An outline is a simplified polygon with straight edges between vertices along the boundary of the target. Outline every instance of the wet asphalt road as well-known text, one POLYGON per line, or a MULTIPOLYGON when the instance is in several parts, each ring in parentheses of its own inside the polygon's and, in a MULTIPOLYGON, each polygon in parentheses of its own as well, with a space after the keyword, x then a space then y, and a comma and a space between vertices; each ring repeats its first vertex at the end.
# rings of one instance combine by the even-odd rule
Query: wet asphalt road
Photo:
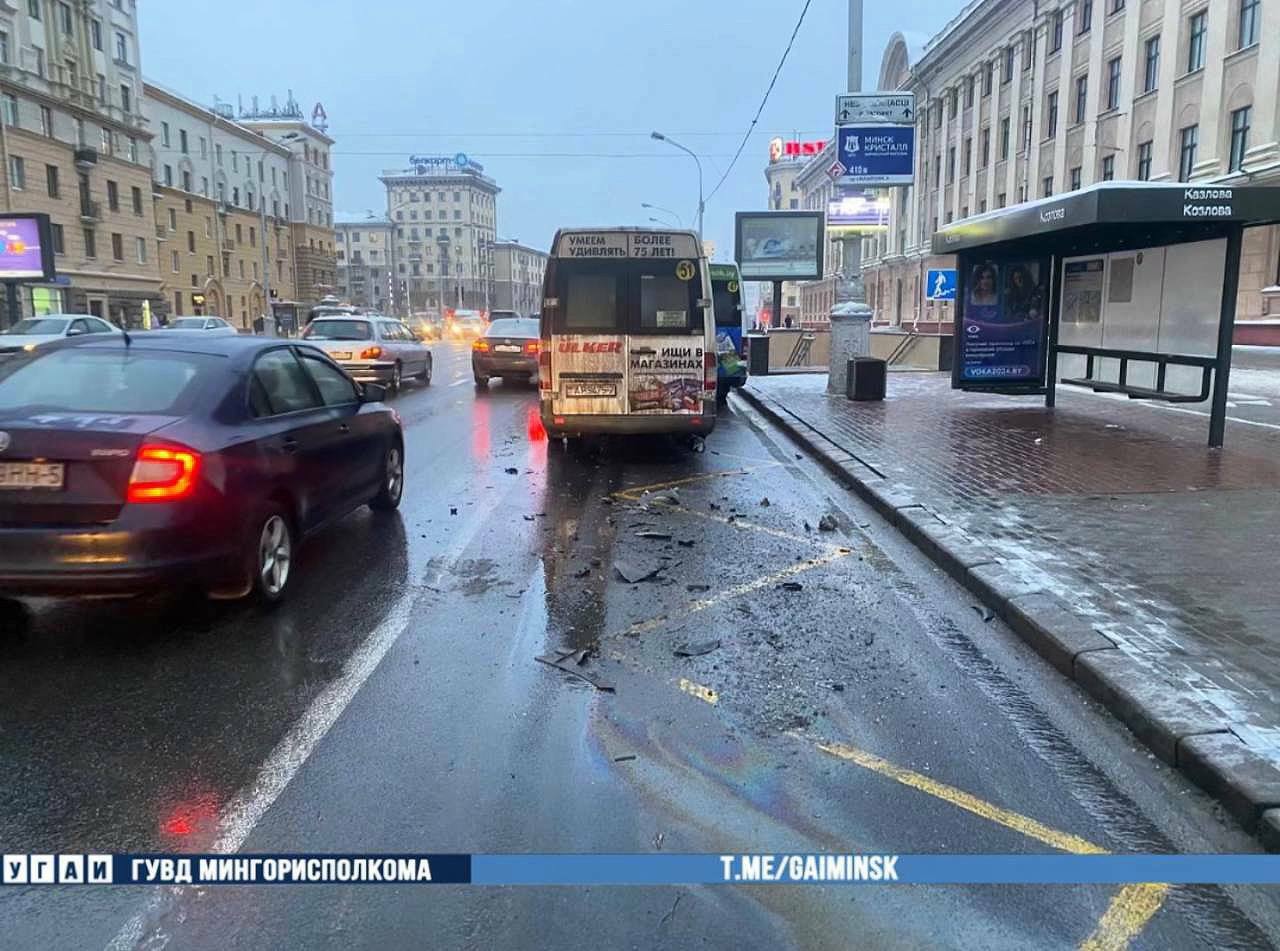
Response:
MULTIPOLYGON (((351 516, 304 551, 291 600, 277 611, 183 599, 33 605, 30 627, 0 634, 0 851, 400 851, 449 852, 847 851, 1032 853, 1083 840, 1111 851, 1253 851, 1196 790, 1173 775, 935 569, 882 522, 736 402, 700 455, 659 440, 570 454, 538 437, 535 391, 500 384, 476 394, 464 350, 438 346, 435 383, 398 398, 407 438, 407 494, 398 517, 351 516), (584 670, 617 688, 608 694, 533 661, 554 648, 593 650, 584 670), (997 822, 902 777, 925 777, 1017 815, 997 822), (674 657, 675 646, 714 640, 721 646, 700 657, 674 657), (637 585, 619 579, 614 563, 660 572, 637 585), (821 515, 835 515, 837 532, 816 531, 821 515), (839 743, 844 759, 818 747, 839 743)), ((1138 948, 1265 948, 1280 932, 1275 889, 1176 888, 1156 897, 1153 917, 1123 909, 1101 926, 1117 887, 867 887, 523 888, 278 886, 197 890, 7 888, 0 893, 3 946, 195 948, 367 947, 889 947, 1074 948, 1093 935, 1138 948)))

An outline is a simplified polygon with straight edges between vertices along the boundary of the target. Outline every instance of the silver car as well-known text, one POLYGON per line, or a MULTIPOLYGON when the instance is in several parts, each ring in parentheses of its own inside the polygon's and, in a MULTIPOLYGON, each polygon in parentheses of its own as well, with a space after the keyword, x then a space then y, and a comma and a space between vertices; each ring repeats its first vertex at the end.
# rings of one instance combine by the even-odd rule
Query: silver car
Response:
POLYGON ((237 335, 237 330, 225 320, 219 317, 195 315, 197 316, 174 316, 163 329, 173 330, 196 331, 217 335, 237 335))
POLYGON ((381 383, 394 392, 399 390, 404 379, 416 378, 424 385, 430 385, 433 365, 432 351, 399 320, 376 315, 322 316, 310 322, 302 334, 302 339, 324 351, 357 381, 381 383))

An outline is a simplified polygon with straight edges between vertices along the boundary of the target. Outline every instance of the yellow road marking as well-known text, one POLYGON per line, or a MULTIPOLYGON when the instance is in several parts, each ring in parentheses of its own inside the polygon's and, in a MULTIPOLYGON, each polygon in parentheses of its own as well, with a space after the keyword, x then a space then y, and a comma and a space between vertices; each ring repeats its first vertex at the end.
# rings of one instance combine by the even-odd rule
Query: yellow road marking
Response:
POLYGON ((745 468, 733 470, 720 470, 664 482, 632 487, 613 493, 614 496, 630 501, 638 501, 646 492, 653 492, 709 480, 749 474, 761 469, 779 466, 781 463, 771 462, 745 468))
MULTIPOLYGON (((1107 850, 1080 837, 1054 829, 1029 817, 998 806, 927 776, 899 766, 873 754, 844 744, 817 743, 819 749, 950 803, 969 812, 1063 851, 1078 854, 1107 854, 1107 850)), ((1094 931, 1081 945, 1081 951, 1124 951, 1143 930, 1161 907, 1170 887, 1166 884, 1128 884, 1116 893, 1094 931)))
MULTIPOLYGON (((761 577, 726 589, 709 597, 688 602, 679 608, 675 617, 680 618, 706 610, 723 602, 782 581, 806 571, 826 565, 852 553, 842 548, 817 557, 794 563, 783 569, 761 577)), ((622 636, 632 636, 658 628, 673 618, 669 615, 661 615, 645 621, 638 622, 615 634, 609 635, 610 639, 622 636)))
POLYGON ((713 705, 717 703, 719 698, 719 694, 711 688, 696 683, 685 678, 682 678, 678 681, 680 689, 684 692, 713 705))
POLYGON ((833 548, 838 547, 821 541, 820 539, 808 537, 754 523, 740 517, 736 517, 732 519, 691 509, 681 505, 676 504, 665 506, 673 511, 679 512, 715 522, 732 527, 755 531, 798 543, 833 548))
POLYGON ((899 766, 863 750, 841 744, 818 743, 818 748, 826 753, 851 762, 901 783, 941 799, 969 812, 1063 851, 1079 854, 1106 854, 1106 850, 1080 837, 1054 829, 1026 816, 1003 808, 927 776, 899 766))
POLYGON ((1125 885, 1114 897, 1094 931, 1080 946, 1081 951, 1124 951, 1133 939, 1141 933, 1160 908, 1169 890, 1169 884, 1146 883, 1125 885))

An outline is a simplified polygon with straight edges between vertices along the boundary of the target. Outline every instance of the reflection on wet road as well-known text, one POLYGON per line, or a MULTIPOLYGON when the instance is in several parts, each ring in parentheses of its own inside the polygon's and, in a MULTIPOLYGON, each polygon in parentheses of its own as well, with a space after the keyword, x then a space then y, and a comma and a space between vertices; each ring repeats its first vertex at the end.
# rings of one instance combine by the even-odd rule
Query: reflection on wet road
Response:
MULTIPOLYGON (((578 452, 547 444, 529 387, 472 388, 466 350, 438 346, 435 383, 397 398, 407 437, 407 496, 398 516, 352 515, 305 549, 292 599, 277 611, 163 596, 135 602, 36 603, 27 629, 0 634, 0 732, 8 794, 0 805, 0 841, 24 851, 702 851, 1034 852, 1055 849, 1236 851, 1250 846, 1035 659, 874 518, 740 409, 733 409, 700 455, 659 439, 578 452), (557 652, 610 692, 534 660, 557 652)), ((805 888, 467 889, 311 887, 146 893, 143 889, 4 891, 0 903, 14 946, 220 947, 355 946, 533 947, 1075 947, 1259 947, 1276 933, 1275 909, 1262 890, 1175 889, 1131 896, 1111 887, 892 889, 805 888)))

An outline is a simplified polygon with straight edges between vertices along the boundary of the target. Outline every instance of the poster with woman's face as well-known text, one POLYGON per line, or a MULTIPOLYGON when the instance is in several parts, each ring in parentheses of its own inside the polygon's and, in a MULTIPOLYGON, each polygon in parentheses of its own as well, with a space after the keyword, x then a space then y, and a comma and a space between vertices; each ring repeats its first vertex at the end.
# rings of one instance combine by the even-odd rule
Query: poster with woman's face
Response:
POLYGON ((975 382, 1000 380, 1021 383, 1042 378, 1047 306, 1044 264, 1036 259, 979 261, 967 269, 963 312, 962 379, 975 382))

